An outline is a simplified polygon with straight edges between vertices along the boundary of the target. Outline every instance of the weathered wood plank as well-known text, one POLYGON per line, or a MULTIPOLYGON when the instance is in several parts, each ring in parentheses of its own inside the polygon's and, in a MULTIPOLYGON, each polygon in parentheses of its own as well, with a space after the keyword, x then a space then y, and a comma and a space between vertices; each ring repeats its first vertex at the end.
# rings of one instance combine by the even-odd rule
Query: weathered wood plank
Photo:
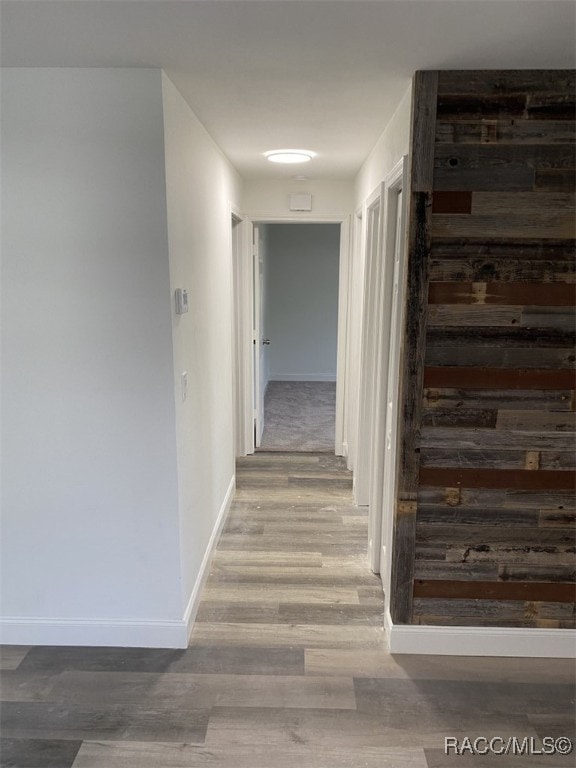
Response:
POLYGON ((419 477, 421 486, 481 488, 499 488, 533 490, 555 490, 576 489, 576 473, 557 470, 526 470, 449 467, 424 467, 420 466, 419 477))
MULTIPOLYGON (((519 450, 471 450, 459 448, 458 441, 454 441, 458 443, 449 449, 425 448, 420 449, 420 460, 421 466, 432 467, 493 467, 501 469, 521 469, 526 468, 527 456, 530 452, 519 450)), ((552 452, 536 451, 539 463, 539 470, 564 470, 576 469, 576 452, 552 452)))
MULTIPOLYGON (((503 564, 498 567, 498 576, 501 581, 532 581, 530 580, 553 582, 565 582, 570 583, 575 581, 576 577, 576 563, 569 566, 539 566, 533 565, 527 566, 503 564)), ((487 564, 476 564, 476 568, 482 565, 486 566, 487 564)))
POLYGON ((553 328, 573 330, 575 325, 575 314, 572 309, 557 307, 540 307, 533 306, 524 308, 521 314, 520 325, 523 327, 538 328, 553 328))
POLYGON ((425 409, 448 408, 459 409, 463 408, 478 409, 487 408, 496 410, 502 408, 510 410, 539 410, 568 411, 572 410, 572 404, 573 390, 501 390, 454 388, 426 388, 423 393, 425 409))
POLYGON ((513 175, 526 169, 545 170, 567 170, 576 168, 576 147, 569 143, 567 144, 501 145, 497 144, 473 145, 436 145, 434 156, 434 169, 448 169, 456 179, 462 171, 470 170, 508 172, 513 175))
POLYGON ((576 306, 576 287, 561 283, 553 283, 539 284, 535 283, 489 282, 431 282, 429 286, 429 304, 494 304, 511 306, 518 305, 544 306, 548 307, 559 306, 576 306))
POLYGON ((486 600, 521 600, 572 603, 576 601, 576 586, 572 584, 567 584, 555 582, 537 582, 533 581, 523 582, 516 581, 512 582, 429 579, 415 579, 414 586, 414 597, 423 598, 452 598, 486 600))
POLYGON ((493 238, 477 237, 475 238, 433 238, 431 252, 431 257, 440 259, 461 258, 473 258, 480 257, 488 259, 500 259, 506 263, 516 259, 523 261, 535 260, 568 261, 573 262, 576 255, 574 240, 550 240, 534 238, 518 240, 506 238, 493 238))
POLYGON ((555 348, 565 348, 573 351, 576 344, 576 329, 571 330, 551 328, 539 329, 520 327, 507 328, 486 326, 471 328, 473 327, 455 325, 444 327, 440 330, 432 327, 427 330, 427 346, 432 344, 438 347, 451 347, 457 344, 484 346, 489 344, 501 347, 531 347, 540 349, 555 348))
POLYGON ((497 411, 493 409, 468 409, 434 408, 425 410, 422 416, 422 425, 434 427, 480 427, 482 428, 495 427, 497 420, 497 411))
POLYGON ((450 281, 479 282, 491 279, 503 282, 507 281, 516 282, 521 279, 540 283, 553 282, 576 283, 576 261, 556 262, 535 260, 528 262, 479 258, 481 259, 468 258, 470 259, 431 259, 429 271, 430 280, 435 282, 444 281, 450 281))
POLYGON ((523 567, 542 566, 573 566, 575 550, 573 546, 559 546, 540 544, 523 545, 505 544, 475 544, 467 546, 456 543, 452 545, 446 545, 446 562, 471 563, 487 562, 494 563, 505 563, 511 565, 519 565, 523 567))
POLYGON ((424 615, 451 616, 461 618, 465 617, 484 618, 537 619, 545 605, 547 617, 553 615, 567 619, 571 619, 572 607, 570 603, 556 603, 550 604, 529 600, 525 601, 503 600, 485 600, 438 598, 415 598, 414 603, 414 616, 424 615))
MULTIPOLYGON (((544 213, 555 214, 561 213, 574 215, 576 204, 576 195, 572 193, 538 192, 521 193, 500 193, 478 191, 471 194, 472 203, 471 212, 474 216, 517 216, 520 212, 524 215, 529 214, 539 216, 544 213)), ((574 218, 572 218, 573 225, 568 238, 574 237, 574 218)))
POLYGON ((455 344, 450 347, 433 344, 427 344, 425 362, 426 366, 479 366, 492 368, 515 369, 528 369, 532 368, 557 370, 576 367, 576 356, 573 349, 544 347, 538 350, 536 355, 534 347, 519 347, 499 346, 495 343, 491 345, 473 344, 455 344))
MULTIPOLYGON (((502 526, 444 525, 418 523, 416 529, 418 542, 432 542, 439 539, 449 545, 458 545, 473 548, 489 545, 495 545, 499 547, 527 547, 543 547, 568 549, 575 546, 576 540, 576 532, 570 529, 558 528, 540 528, 515 526, 511 529, 502 526)), ((506 558, 502 558, 499 562, 505 562, 506 558)))
POLYGON ((434 156, 434 129, 436 120, 437 86, 438 72, 416 72, 413 85, 411 143, 412 151, 410 189, 410 208, 408 234, 408 260, 406 273, 407 295, 407 307, 404 332, 405 347, 400 374, 400 401, 399 462, 397 481, 397 498, 395 508, 390 610, 394 623, 409 623, 411 618, 412 586, 414 567, 416 506, 419 459, 417 446, 422 407, 421 393, 424 368, 428 282, 427 272, 430 243, 434 156))
POLYGON ((470 564, 454 563, 447 563, 443 561, 417 561, 415 568, 415 579, 451 579, 456 578, 461 581, 470 580, 470 581, 481 580, 498 580, 499 568, 497 564, 489 563, 474 563, 470 564))
POLYGON ((576 382, 576 377, 573 370, 509 369, 441 366, 437 367, 429 366, 425 368, 424 381, 424 387, 445 388, 469 388, 475 390, 481 388, 502 390, 507 389, 527 390, 531 389, 544 390, 561 390, 574 389, 576 382))
POLYGON ((463 120, 438 120, 436 127, 435 143, 456 144, 481 144, 488 143, 511 144, 549 144, 558 143, 563 144, 573 142, 576 134, 576 122, 567 120, 550 120, 520 119, 505 118, 492 121, 493 130, 486 130, 486 121, 477 119, 463 120))
POLYGON ((503 307, 496 305, 480 305, 433 304, 428 307, 428 328, 449 326, 492 327, 513 327, 521 324, 523 312, 521 307, 503 307))
MULTIPOLYGON (((509 450, 520 449, 526 451, 553 451, 557 452, 574 451, 574 435, 567 432, 541 432, 515 431, 499 429, 460 429, 457 436, 458 444, 462 449, 483 450, 509 450)), ((420 441, 421 448, 454 448, 455 433, 453 428, 422 427, 420 441)))
POLYGON ((518 95, 549 93, 553 97, 562 96, 568 93, 573 93, 576 87, 575 71, 570 69, 562 70, 558 69, 550 70, 501 70, 487 69, 485 70, 441 70, 438 74, 438 93, 443 96, 447 94, 458 96, 466 96, 474 94, 481 98, 488 96, 497 96, 508 93, 518 95))
POLYGON ((521 238, 534 236, 553 239, 564 238, 568 239, 574 236, 574 214, 562 210, 534 213, 524 212, 519 206, 514 214, 510 214, 505 217, 496 214, 486 215, 454 212, 453 214, 434 214, 432 225, 432 237, 456 237, 477 236, 483 232, 489 237, 496 237, 500 236, 521 238))
POLYGON ((549 509, 539 511, 539 525, 542 527, 566 527, 571 528, 576 525, 576 510, 571 511, 567 510, 549 509))
POLYGON ((574 190, 575 184, 574 171, 570 169, 561 170, 559 169, 540 169, 535 172, 534 187, 537 191, 550 192, 562 192, 560 191, 570 192, 574 190))
MULTIPOLYGON (((452 168, 446 167, 436 168, 434 172, 434 191, 450 191, 463 190, 476 191, 480 190, 489 191, 533 191, 535 183, 536 171, 528 166, 519 166, 511 171, 506 168, 490 167, 468 168, 459 169, 456 175, 452 168)), ((558 189, 566 190, 565 185, 558 189)), ((559 187, 551 187, 552 191, 559 187)))
POLYGON ((505 430, 519 430, 548 432, 553 431, 572 432, 576 431, 576 413, 572 412, 565 412, 561 413, 533 411, 507 410, 502 410, 498 411, 497 428, 505 430))
POLYGON ((511 528, 517 526, 538 528, 541 514, 538 509, 525 509, 485 508, 481 507, 473 508, 460 505, 456 506, 444 506, 419 504, 417 518, 417 524, 466 525, 487 525, 499 527, 511 528))

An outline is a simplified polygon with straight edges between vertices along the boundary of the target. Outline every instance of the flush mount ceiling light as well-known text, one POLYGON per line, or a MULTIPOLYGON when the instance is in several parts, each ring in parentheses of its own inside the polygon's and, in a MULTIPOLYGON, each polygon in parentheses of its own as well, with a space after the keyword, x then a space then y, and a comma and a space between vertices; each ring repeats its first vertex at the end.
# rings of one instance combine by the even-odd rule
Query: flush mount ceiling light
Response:
POLYGON ((316 153, 306 150, 284 149, 265 152, 265 156, 269 161, 277 163, 290 164, 309 162, 314 157, 316 153))

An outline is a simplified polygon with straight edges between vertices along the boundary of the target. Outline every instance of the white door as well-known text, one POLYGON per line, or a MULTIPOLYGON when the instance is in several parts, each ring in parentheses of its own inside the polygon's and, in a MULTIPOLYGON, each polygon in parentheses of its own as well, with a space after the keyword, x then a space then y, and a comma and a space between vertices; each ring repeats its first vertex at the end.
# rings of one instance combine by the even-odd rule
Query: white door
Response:
POLYGON ((260 229, 259 225, 254 225, 253 257, 254 297, 254 402, 255 442, 257 448, 261 446, 262 436, 264 428, 264 401, 267 378, 267 347, 269 340, 264 337, 265 300, 264 257, 260 242, 260 229))

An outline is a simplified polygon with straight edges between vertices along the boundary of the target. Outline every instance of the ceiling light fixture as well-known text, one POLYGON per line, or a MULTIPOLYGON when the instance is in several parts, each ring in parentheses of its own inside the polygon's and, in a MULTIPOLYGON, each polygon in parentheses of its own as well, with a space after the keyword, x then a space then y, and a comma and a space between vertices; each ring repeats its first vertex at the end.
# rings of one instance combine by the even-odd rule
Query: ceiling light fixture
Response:
POLYGON ((269 161, 277 163, 290 164, 309 162, 314 157, 316 153, 306 150, 284 149, 265 152, 265 156, 269 161))

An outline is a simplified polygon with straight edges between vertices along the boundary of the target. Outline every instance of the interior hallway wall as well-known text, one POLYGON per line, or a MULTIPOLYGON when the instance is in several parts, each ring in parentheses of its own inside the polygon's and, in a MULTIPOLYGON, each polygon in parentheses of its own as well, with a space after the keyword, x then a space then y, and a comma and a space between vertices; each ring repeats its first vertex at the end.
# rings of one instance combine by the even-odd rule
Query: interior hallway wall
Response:
POLYGON ((15 69, 2 72, 3 452, 2 557, 2 610, 7 623, 5 642, 58 642, 64 634, 70 642, 119 641, 131 631, 128 623, 171 622, 182 617, 170 296, 165 195, 163 118, 160 70, 142 69, 15 69))
POLYGON ((163 73, 163 89, 169 253, 171 300, 176 288, 188 288, 189 312, 178 316, 172 309, 174 399, 175 403, 179 490, 180 536, 183 588, 183 611, 190 608, 189 603, 214 526, 232 492, 234 473, 232 360, 232 274, 230 228, 230 205, 240 206, 241 180, 168 77, 163 73), (187 398, 183 401, 181 377, 187 371, 187 398))
POLYGON ((336 381, 338 322, 338 290, 340 247, 340 225, 336 224, 269 224, 266 318, 265 324, 272 342, 269 348, 270 380, 293 381, 336 381))

